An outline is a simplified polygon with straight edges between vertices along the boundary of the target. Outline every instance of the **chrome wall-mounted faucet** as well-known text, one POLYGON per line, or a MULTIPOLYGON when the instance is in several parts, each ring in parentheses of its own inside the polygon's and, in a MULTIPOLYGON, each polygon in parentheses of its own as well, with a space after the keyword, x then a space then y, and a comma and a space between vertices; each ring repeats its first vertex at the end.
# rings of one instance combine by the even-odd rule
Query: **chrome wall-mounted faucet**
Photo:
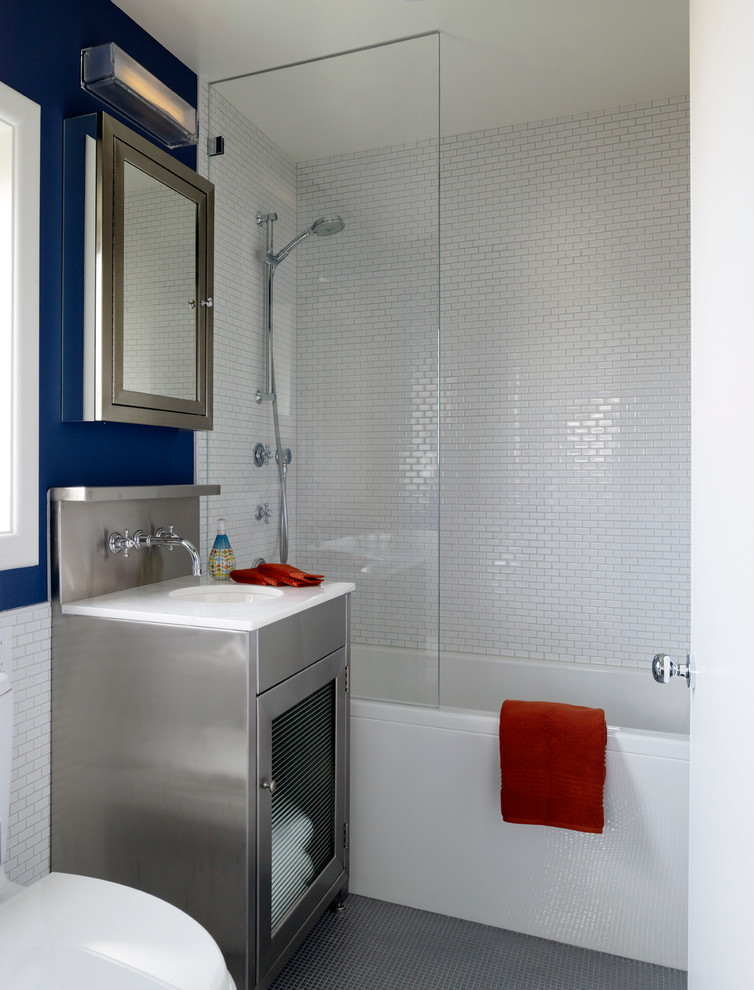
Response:
POLYGON ((130 536, 126 528, 122 534, 118 532, 111 533, 108 540, 108 548, 113 553, 122 553, 126 558, 131 548, 140 551, 157 547, 165 548, 171 551, 177 546, 183 547, 190 555, 192 562, 192 576, 201 576, 201 559, 198 551, 191 541, 182 538, 174 532, 174 528, 171 524, 167 529, 163 528, 158 529, 155 534, 146 534, 139 529, 130 536))

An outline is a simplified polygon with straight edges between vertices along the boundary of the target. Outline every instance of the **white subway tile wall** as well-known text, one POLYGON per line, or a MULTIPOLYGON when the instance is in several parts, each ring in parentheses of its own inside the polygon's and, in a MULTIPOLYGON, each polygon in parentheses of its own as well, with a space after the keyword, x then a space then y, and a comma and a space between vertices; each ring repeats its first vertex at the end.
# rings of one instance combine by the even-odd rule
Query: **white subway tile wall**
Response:
POLYGON ((49 872, 50 837, 50 759, 51 621, 49 603, 41 604, 0 613, 0 625, 10 627, 12 639, 12 681, 15 706, 10 810, 7 849, 3 849, 3 865, 9 880, 26 885, 49 872))
MULTIPOLYGON (((274 250, 278 250, 296 235, 296 165, 216 92, 200 84, 200 109, 204 108, 208 136, 224 136, 226 153, 209 159, 200 144, 199 168, 215 184, 214 395, 214 431, 196 435, 196 478, 199 483, 221 484, 222 495, 206 499, 202 514, 202 552, 205 566, 214 537, 216 518, 224 516, 237 567, 249 567, 257 556, 278 561, 278 536, 280 515, 278 470, 274 458, 264 468, 254 466, 253 449, 258 442, 276 449, 270 402, 255 403, 256 390, 265 390, 264 324, 265 229, 256 222, 257 214, 277 213, 279 219, 274 225, 274 250), (268 503, 273 513, 269 524, 254 519, 255 506, 268 503)), ((296 253, 282 263, 274 277, 275 369, 282 445, 293 450, 288 499, 291 524, 291 560, 293 556, 295 520, 295 480, 298 472, 295 394, 296 253)))
POLYGON ((683 656, 689 645, 689 387, 688 105, 680 98, 456 137, 442 141, 439 396, 437 390, 437 287, 432 249, 436 232, 436 156, 428 146, 382 150, 298 166, 298 216, 341 211, 348 225, 323 270, 312 252, 299 260, 299 474, 297 478, 299 561, 357 583, 352 632, 358 643, 430 648, 437 639, 437 496, 440 502, 439 643, 449 651, 633 666, 644 664, 659 648, 683 656))
POLYGON ((448 650, 597 663, 645 664, 659 648, 683 657, 689 648, 689 470, 690 454, 688 108, 684 98, 590 114, 448 141, 443 150, 442 385, 442 518, 441 645, 448 650))
POLYGON ((298 217, 340 214, 346 223, 344 231, 300 256, 298 272, 298 354, 297 400, 299 409, 298 558, 305 568, 357 584, 351 630, 357 641, 436 651, 438 630, 438 264, 438 146, 436 141, 349 155, 335 160, 298 165, 298 217))

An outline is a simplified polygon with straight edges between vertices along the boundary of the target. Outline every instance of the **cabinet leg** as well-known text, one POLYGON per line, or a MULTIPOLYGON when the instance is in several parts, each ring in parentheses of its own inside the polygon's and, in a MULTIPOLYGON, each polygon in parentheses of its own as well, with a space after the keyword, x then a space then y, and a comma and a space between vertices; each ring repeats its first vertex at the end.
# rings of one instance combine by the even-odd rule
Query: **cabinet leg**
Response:
POLYGON ((330 910, 334 912, 339 913, 345 910, 347 905, 347 899, 349 891, 347 883, 338 893, 330 905, 330 910))

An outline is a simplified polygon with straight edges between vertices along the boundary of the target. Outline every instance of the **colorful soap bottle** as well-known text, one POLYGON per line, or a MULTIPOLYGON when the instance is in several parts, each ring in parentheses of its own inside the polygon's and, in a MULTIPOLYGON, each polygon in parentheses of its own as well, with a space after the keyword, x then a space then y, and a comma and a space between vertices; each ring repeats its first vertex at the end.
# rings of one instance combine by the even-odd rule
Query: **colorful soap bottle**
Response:
POLYGON ((225 530, 225 519, 220 517, 217 521, 217 534, 209 556, 209 571, 212 578, 217 581, 224 581, 229 580, 230 572, 235 566, 234 554, 225 530))

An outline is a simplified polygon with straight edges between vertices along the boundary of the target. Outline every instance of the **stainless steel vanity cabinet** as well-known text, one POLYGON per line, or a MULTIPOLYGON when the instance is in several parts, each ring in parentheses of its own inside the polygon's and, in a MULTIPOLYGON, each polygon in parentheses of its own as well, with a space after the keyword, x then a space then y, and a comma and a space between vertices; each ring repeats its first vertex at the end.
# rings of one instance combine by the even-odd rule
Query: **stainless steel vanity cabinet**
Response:
POLYGON ((53 625, 52 769, 52 870, 85 874, 137 887, 183 908, 209 930, 220 945, 239 989, 262 990, 270 983, 328 905, 346 897, 348 881, 348 704, 347 683, 349 596, 344 594, 252 631, 129 621, 56 612, 53 625))

